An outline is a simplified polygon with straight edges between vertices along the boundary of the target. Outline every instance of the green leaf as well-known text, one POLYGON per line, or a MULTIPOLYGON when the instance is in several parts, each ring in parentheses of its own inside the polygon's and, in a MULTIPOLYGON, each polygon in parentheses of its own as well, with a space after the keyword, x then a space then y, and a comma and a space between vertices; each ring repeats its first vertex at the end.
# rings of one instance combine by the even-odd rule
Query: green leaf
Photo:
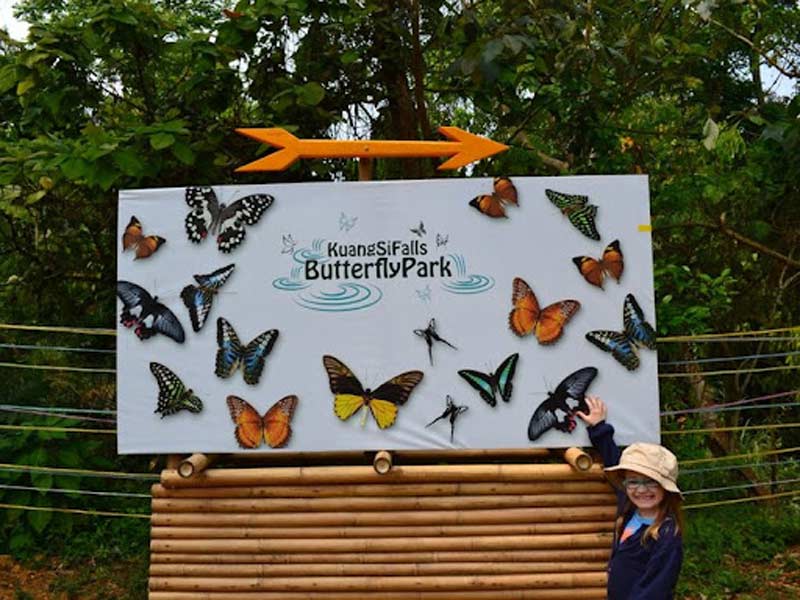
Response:
POLYGON ((170 146, 175 143, 175 138, 173 135, 165 133, 158 133, 150 137, 150 144, 154 150, 161 150, 166 148, 170 146))
POLYGON ((51 488, 53 483, 53 476, 48 473, 31 473, 31 481, 36 488, 40 490, 47 490, 51 488))
POLYGON ((19 531, 13 534, 9 542, 9 547, 14 553, 19 553, 35 545, 34 537, 29 533, 23 530, 24 531, 19 531))
POLYGON ((117 152, 113 156, 114 164, 126 175, 133 177, 137 177, 144 173, 146 169, 146 165, 135 150, 131 148, 126 148, 117 152))
POLYGON ((173 155, 181 162, 186 165, 192 165, 195 160, 195 153, 187 143, 179 140, 173 145, 172 150, 173 155))
POLYGON ((359 57, 359 53, 354 50, 348 50, 340 55, 339 59, 343 65, 347 65, 351 64, 356 61, 359 57))
POLYGON ((3 93, 11 89, 17 82, 17 77, 16 66, 13 64, 7 64, 0 71, 0 93, 3 93))
POLYGON ((24 95, 27 91, 31 89, 35 84, 33 77, 29 77, 24 80, 18 83, 17 88, 17 95, 20 96, 24 95))
POLYGON ((67 178, 74 181, 84 180, 87 174, 89 165, 82 158, 69 158, 60 165, 61 170, 67 178))
POLYGON ((49 511, 30 511, 27 515, 27 521, 37 533, 41 533, 52 519, 53 513, 49 511))
POLYGON ((39 190, 39 191, 28 194, 26 198, 26 205, 30 205, 34 204, 38 202, 47 195, 47 190, 39 190))
POLYGON ((301 103, 308 106, 316 106, 325 97, 325 90, 318 82, 310 82, 303 85, 298 92, 298 97, 301 103))

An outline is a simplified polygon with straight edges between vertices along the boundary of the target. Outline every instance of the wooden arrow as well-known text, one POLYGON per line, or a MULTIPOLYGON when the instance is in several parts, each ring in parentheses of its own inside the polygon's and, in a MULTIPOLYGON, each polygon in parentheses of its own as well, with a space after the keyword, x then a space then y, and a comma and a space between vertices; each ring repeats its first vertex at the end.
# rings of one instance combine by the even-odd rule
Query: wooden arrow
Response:
POLYGON ((235 172, 277 171, 286 169, 300 158, 402 158, 451 156, 437 168, 443 170, 457 169, 470 163, 507 150, 508 146, 467 132, 457 127, 444 126, 439 128, 439 132, 452 141, 421 141, 321 140, 299 139, 282 128, 238 128, 236 132, 281 149, 260 159, 237 168, 235 172))

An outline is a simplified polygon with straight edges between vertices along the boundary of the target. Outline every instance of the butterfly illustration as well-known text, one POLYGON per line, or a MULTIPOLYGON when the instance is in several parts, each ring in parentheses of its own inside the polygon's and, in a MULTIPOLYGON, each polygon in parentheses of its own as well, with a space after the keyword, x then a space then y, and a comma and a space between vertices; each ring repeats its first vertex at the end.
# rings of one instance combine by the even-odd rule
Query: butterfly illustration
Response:
POLYGON ((349 217, 342 211, 339 218, 339 227, 340 231, 349 232, 355 225, 359 217, 349 217))
POLYGON ((185 386, 175 373, 165 366, 156 362, 150 362, 150 370, 155 377, 159 388, 158 404, 154 412, 161 413, 161 418, 174 414, 181 410, 187 410, 193 413, 199 413, 203 407, 203 403, 193 392, 185 386))
POLYGON ((431 298, 431 288, 429 284, 424 288, 415 290, 417 295, 421 301, 426 302, 430 302, 431 298))
POLYGON ((572 259, 581 274, 589 283, 598 287, 603 288, 603 282, 606 275, 611 276, 619 282, 624 268, 623 255, 620 248, 619 240, 614 240, 605 248, 602 258, 599 260, 586 256, 579 256, 572 259))
POLYGON ((436 237, 436 244, 437 248, 440 247, 446 246, 449 240, 449 235, 447 236, 443 236, 437 232, 436 237))
POLYGON ((193 330, 198 333, 203 326, 211 309, 213 299, 220 289, 226 282, 236 267, 233 263, 204 275, 193 275, 197 285, 188 285, 181 291, 181 297, 189 312, 193 330))
POLYGON ((533 332, 540 344, 545 345, 555 343, 562 334, 564 326, 580 308, 580 302, 570 299, 557 302, 540 309, 538 301, 530 286, 521 278, 514 278, 513 283, 512 300, 513 308, 509 314, 508 320, 511 331, 521 338, 533 332))
POLYGON ((136 252, 134 260, 151 257, 166 241, 163 237, 152 235, 144 236, 142 226, 139 220, 133 215, 122 236, 123 252, 132 249, 136 252))
POLYGON ((473 370, 461 370, 457 373, 468 382, 467 383, 479 392, 481 398, 494 408, 497 402, 496 397, 498 393, 504 402, 509 402, 513 389, 512 381, 520 354, 514 353, 506 358, 500 365, 494 373, 487 374, 473 370))
POLYGON ((582 234, 594 240, 599 241, 600 236, 596 228, 595 221, 598 208, 596 205, 588 204, 588 196, 567 194, 548 189, 545 192, 547 196, 554 205, 558 207, 561 211, 582 234))
POLYGON ((221 378, 230 378, 241 366, 243 370, 244 382, 250 385, 256 385, 259 381, 265 364, 265 360, 271 351, 279 335, 279 331, 275 328, 262 333, 245 346, 240 341, 233 327, 226 319, 219 317, 217 321, 217 342, 219 347, 216 355, 215 374, 221 378))
MULTIPOLYGON (((420 371, 409 371, 397 375, 373 390, 364 388, 352 371, 342 362, 333 356, 325 355, 322 360, 329 379, 330 388, 334 395, 334 412, 339 419, 345 421, 363 407, 368 407, 379 428, 384 429, 392 426, 396 419, 399 407, 405 404, 415 387, 422 381, 424 374, 420 371)), ((365 410, 360 425, 365 426, 367 415, 365 410)))
POLYGON ((283 254, 291 254, 294 252, 297 242, 293 238, 291 234, 283 235, 282 238, 283 248, 281 252, 283 254))
POLYGON ((201 243, 210 233, 217 236, 218 249, 224 253, 229 253, 244 241, 246 234, 245 225, 255 225, 266 211, 274 202, 273 196, 266 194, 248 195, 228 205, 219 202, 215 193, 211 187, 187 187, 185 191, 185 200, 191 210, 185 219, 185 227, 189 240, 194 243, 201 243))
POLYGON ((580 411, 588 413, 588 407, 585 401, 585 395, 588 388, 599 372, 595 367, 584 367, 567 376, 556 388, 554 392, 548 393, 548 397, 537 407, 529 422, 528 431, 529 440, 534 441, 551 428, 570 433, 576 428, 575 413, 580 411))
POLYGON ((505 208, 508 204, 518 206, 518 194, 516 188, 508 177, 495 177, 493 183, 494 193, 476 196, 468 204, 475 208, 480 212, 492 218, 507 218, 505 208))
POLYGON ((410 231, 420 237, 427 234, 424 224, 421 220, 417 228, 411 228, 410 231))
POLYGON ((586 339, 596 346, 605 351, 611 353, 613 357, 630 371, 637 369, 639 365, 639 360, 636 349, 638 347, 644 347, 655 351, 656 344, 656 334, 653 328, 645 319, 641 308, 633 295, 629 293, 624 300, 623 313, 624 332, 603 330, 591 331, 586 334, 586 339))
POLYGON ((291 437, 292 431, 290 423, 298 402, 297 396, 289 395, 279 400, 269 408, 263 417, 246 400, 230 394, 226 400, 232 421, 236 426, 234 434, 240 447, 247 449, 257 448, 265 443, 272 448, 280 448, 285 446, 291 437))
POLYGON ((467 411, 469 407, 465 405, 456 405, 453 399, 450 395, 446 395, 446 407, 444 412, 425 426, 426 428, 443 419, 449 419, 451 432, 450 440, 452 444, 454 436, 454 428, 457 417, 467 411))
POLYGON ((179 343, 184 343, 185 335, 182 325, 173 312, 158 301, 158 297, 153 297, 143 288, 133 283, 125 281, 117 281, 117 294, 124 304, 120 321, 126 328, 133 328, 136 335, 142 340, 147 339, 159 332, 179 343))
POLYGON ((432 349, 434 342, 441 342, 452 348, 457 350, 457 348, 449 342, 438 335, 436 328, 436 321, 432 318, 425 329, 415 329, 413 333, 424 339, 428 347, 429 356, 431 364, 433 366, 432 349))

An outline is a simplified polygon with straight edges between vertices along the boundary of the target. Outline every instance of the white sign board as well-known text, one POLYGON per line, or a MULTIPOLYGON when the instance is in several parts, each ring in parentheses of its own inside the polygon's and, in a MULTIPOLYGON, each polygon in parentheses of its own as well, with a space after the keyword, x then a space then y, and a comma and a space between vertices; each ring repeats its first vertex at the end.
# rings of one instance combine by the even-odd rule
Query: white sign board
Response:
POLYGON ((118 291, 121 321, 118 327, 118 447, 120 453, 158 453, 398 449, 559 447, 589 444, 584 425, 573 413, 583 388, 607 401, 619 443, 659 440, 657 353, 646 347, 655 319, 648 186, 644 176, 588 176, 549 178, 515 178, 495 184, 488 178, 385 182, 320 183, 122 191, 120 195, 118 291), (549 398, 550 402, 530 425, 535 410, 549 398), (590 369, 560 385, 570 374, 586 367, 590 369), (619 347, 616 358, 601 345, 619 347))

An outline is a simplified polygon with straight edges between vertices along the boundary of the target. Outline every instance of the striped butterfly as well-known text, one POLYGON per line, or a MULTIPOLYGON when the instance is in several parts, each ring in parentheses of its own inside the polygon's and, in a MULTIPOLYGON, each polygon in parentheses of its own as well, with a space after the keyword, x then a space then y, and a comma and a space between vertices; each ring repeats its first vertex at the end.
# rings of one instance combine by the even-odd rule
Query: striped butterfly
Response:
POLYGON ((217 321, 217 342, 219 347, 216 355, 215 368, 215 374, 221 378, 229 378, 241 367, 243 371, 244 381, 250 385, 256 385, 259 381, 264 368, 266 357, 271 351, 280 333, 276 328, 262 333, 245 346, 240 341, 232 325, 225 319, 221 317, 217 321))
POLYGON ((156 379, 159 389, 158 403, 155 412, 160 413, 162 419, 166 416, 174 414, 181 410, 187 410, 193 413, 199 413, 203 407, 202 401, 195 395, 191 389, 187 389, 178 376, 167 367, 159 363, 151 362, 150 369, 156 379))
POLYGON ((588 196, 567 194, 548 189, 545 192, 550 201, 558 208, 583 235, 597 241, 601 239, 596 227, 595 222, 598 208, 596 205, 588 204, 588 196))
POLYGON ((636 350, 638 346, 654 350, 656 347, 656 334, 653 328, 645 319, 641 308, 633 295, 629 293, 625 299, 623 309, 624 331, 615 331, 603 330, 591 331, 586 334, 586 339, 596 346, 605 351, 611 353, 616 360, 630 371, 637 369, 640 363, 636 350))
POLYGON ((199 333, 203 326, 211 309, 213 299, 219 290, 226 282, 234 270, 235 265, 231 264, 204 275, 193 275, 197 285, 188 285, 181 291, 181 297, 189 312, 193 330, 199 333))

